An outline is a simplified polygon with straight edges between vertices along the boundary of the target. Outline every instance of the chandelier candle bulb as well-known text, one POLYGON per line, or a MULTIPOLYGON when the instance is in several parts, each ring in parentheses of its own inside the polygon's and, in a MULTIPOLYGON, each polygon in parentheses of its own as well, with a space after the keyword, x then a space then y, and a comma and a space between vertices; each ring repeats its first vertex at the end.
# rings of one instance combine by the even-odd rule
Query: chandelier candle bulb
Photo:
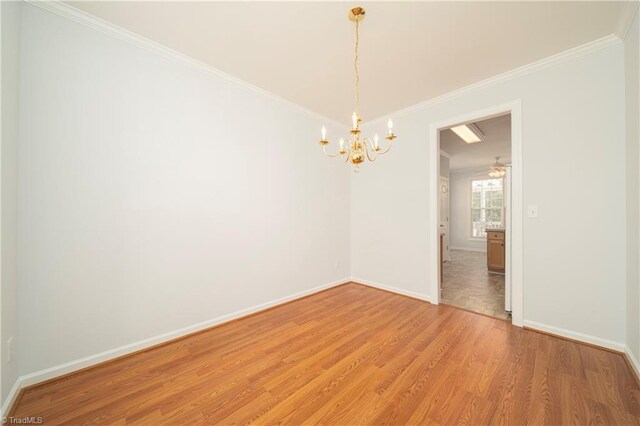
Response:
POLYGON ((388 119, 388 124, 387 122, 389 134, 393 133, 392 132, 393 127, 393 123, 392 119, 388 119))
POLYGON ((379 149, 379 139, 378 134, 375 134, 374 137, 374 147, 377 152, 379 149))
POLYGON ((323 125, 321 129, 322 139, 323 141, 327 140, 326 137, 326 127, 324 126, 323 125))
POLYGON ((353 129, 357 129, 358 127, 358 117, 355 111, 352 115, 353 129))

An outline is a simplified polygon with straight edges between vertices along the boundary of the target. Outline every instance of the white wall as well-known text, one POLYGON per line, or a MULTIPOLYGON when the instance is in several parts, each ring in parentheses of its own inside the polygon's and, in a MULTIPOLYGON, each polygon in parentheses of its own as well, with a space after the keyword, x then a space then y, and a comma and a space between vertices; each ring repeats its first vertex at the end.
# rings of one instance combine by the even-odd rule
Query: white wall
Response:
MULTIPOLYGON (((350 274, 349 193, 349 166, 323 156, 317 141, 322 119, 296 107, 200 69, 141 48, 27 4, 23 9, 20 148, 19 153, 19 243, 21 374, 27 374, 132 343, 347 278, 350 274)), ((338 132, 337 126, 325 123, 334 139, 338 132)))
MULTIPOLYGON (((524 318, 529 325, 538 324, 588 336, 594 342, 622 347, 626 338, 625 297, 625 212, 623 45, 617 44, 555 63, 491 84, 393 115, 398 137, 393 152, 352 178, 352 272, 354 276, 428 296, 430 287, 427 259, 431 256, 429 241, 436 236, 428 227, 429 208, 428 141, 430 124, 520 99, 522 103, 523 177, 524 205, 538 205, 539 219, 524 219, 524 318)), ((382 127, 383 123, 371 122, 368 127, 382 127)))
POLYGON ((17 176, 18 124, 18 88, 21 2, 1 1, 0 5, 1 23, 1 48, 2 54, 1 65, 1 169, 1 256, 0 260, 1 274, 1 306, 0 371, 1 381, 0 404, 4 403, 18 376, 18 360, 16 348, 19 344, 17 318, 18 295, 17 280, 17 176), (12 356, 9 360, 7 342, 12 339, 11 348, 12 356))
MULTIPOLYGON (((427 144, 428 124, 520 98, 523 106, 524 202, 540 206, 540 219, 525 219, 525 320, 612 342, 626 342, 625 293, 625 167, 623 45, 614 46, 394 116, 399 138, 390 154, 354 174, 342 163, 322 157, 312 135, 317 135, 322 120, 293 106, 185 64, 136 47, 27 4, 23 12, 20 96, 19 199, 19 271, 20 374, 24 375, 215 318, 351 276, 429 297, 427 261, 429 254, 427 144)), ((3 339, 5 332, 5 270, 3 265, 3 339)), ((3 126, 3 205, 5 200, 5 151, 3 126)), ((337 135, 336 125, 329 125, 330 135, 337 135)), ((368 123, 384 131, 384 123, 368 123)))
POLYGON ((640 231, 639 203, 640 189, 640 177, 639 173, 640 163, 640 124, 639 120, 640 112, 640 87, 639 83, 640 77, 639 55, 640 47, 640 32, 638 12, 636 14, 625 40, 625 83, 626 105, 626 156, 627 190, 626 194, 627 200, 627 298, 627 344, 637 363, 640 358, 640 284, 639 269, 640 253, 639 249, 640 231))
POLYGON ((484 171, 485 175, 488 168, 471 170, 470 169, 452 170, 450 177, 451 218, 451 248, 486 252, 486 240, 470 240, 470 179, 477 176, 480 172, 484 171))

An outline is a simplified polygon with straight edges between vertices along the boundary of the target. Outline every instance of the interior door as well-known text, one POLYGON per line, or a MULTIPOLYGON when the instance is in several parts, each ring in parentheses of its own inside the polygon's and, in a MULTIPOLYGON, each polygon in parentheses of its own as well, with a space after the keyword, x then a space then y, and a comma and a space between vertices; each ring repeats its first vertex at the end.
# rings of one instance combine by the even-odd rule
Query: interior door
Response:
POLYGON ((443 253, 444 261, 450 260, 450 252, 449 248, 450 236, 449 230, 450 226, 449 217, 450 202, 449 197, 449 179, 444 177, 440 177, 440 229, 445 235, 443 243, 444 243, 443 253))

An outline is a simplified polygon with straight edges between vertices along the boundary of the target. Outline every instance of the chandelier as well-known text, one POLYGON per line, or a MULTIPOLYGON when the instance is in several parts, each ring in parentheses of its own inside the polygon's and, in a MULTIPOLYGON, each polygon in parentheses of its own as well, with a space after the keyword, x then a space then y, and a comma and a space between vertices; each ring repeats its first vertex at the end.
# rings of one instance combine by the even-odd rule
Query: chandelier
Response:
POLYGON ((493 178, 502 178, 506 173, 506 169, 504 165, 505 164, 499 163, 499 161, 500 157, 495 157, 496 161, 490 168, 488 175, 493 178))
POLYGON ((352 129, 350 130, 351 136, 344 138, 340 138, 338 151, 334 154, 327 153, 326 147, 329 143, 326 133, 326 128, 323 126, 321 130, 322 137, 319 143, 322 147, 324 154, 330 157, 336 157, 340 156, 345 158, 345 163, 350 162, 355 166, 353 171, 358 172, 359 165, 366 160, 375 161, 378 155, 386 154, 391 148, 392 142, 396 137, 392 130, 394 125, 390 118, 387 123, 388 132, 385 138, 389 143, 385 150, 381 148, 379 138, 377 134, 374 135, 373 141, 368 137, 361 137, 360 123, 363 121, 359 114, 359 71, 358 64, 359 34, 359 23, 365 18, 365 10, 359 6, 350 10, 348 15, 349 19, 355 23, 355 53, 354 57, 355 83, 355 107, 352 117, 352 129))

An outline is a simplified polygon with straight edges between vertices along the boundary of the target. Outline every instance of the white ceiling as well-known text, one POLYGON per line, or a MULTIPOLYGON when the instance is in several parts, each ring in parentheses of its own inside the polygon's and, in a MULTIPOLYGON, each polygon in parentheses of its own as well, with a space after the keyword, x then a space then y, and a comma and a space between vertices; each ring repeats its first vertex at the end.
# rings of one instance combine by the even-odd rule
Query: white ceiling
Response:
POLYGON ((626 18, 629 5, 622 2, 360 2, 224 2, 105 1, 76 2, 72 5, 100 18, 148 38, 328 117, 348 124, 353 106, 353 24, 346 19, 349 7, 363 5, 368 15, 361 26, 361 112, 365 120, 378 117, 470 84, 614 33, 626 18))
POLYGON ((471 144, 465 142, 450 129, 443 130, 440 134, 440 149, 451 155, 450 162, 450 169, 455 170, 471 168, 488 167, 495 162, 495 157, 499 155, 501 163, 506 164, 511 163, 511 115, 505 115, 485 120, 474 122, 486 137, 482 142, 471 144))

